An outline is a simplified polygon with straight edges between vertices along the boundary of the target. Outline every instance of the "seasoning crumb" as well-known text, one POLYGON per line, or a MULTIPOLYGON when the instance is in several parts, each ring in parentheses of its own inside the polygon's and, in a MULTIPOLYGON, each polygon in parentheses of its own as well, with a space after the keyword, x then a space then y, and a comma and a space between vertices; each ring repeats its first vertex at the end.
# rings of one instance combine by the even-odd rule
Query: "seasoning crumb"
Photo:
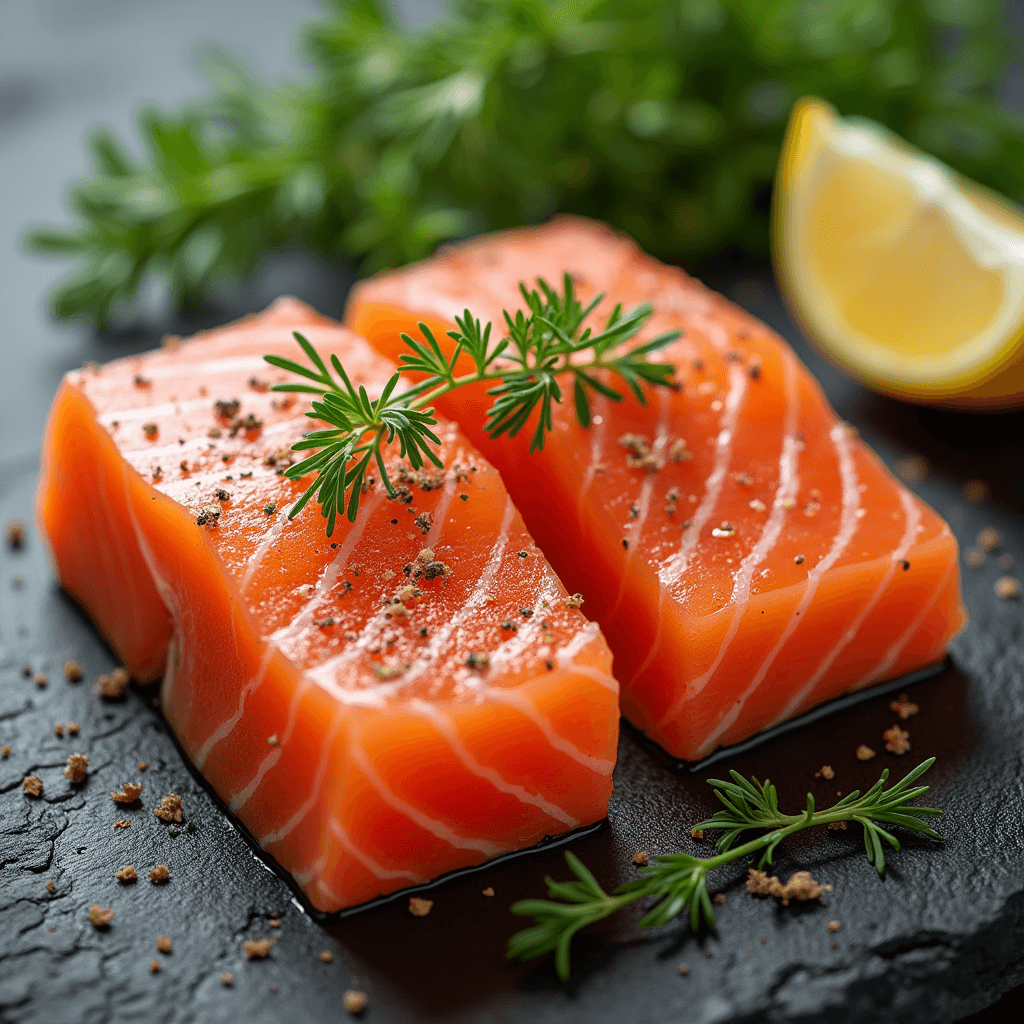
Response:
POLYGON ((998 531, 992 527, 985 527, 979 533, 977 539, 977 546, 987 552, 992 552, 998 549, 1002 543, 1002 538, 998 531))
POLYGON ((46 686, 48 682, 48 677, 43 673, 36 673, 33 678, 33 682, 37 687, 41 688, 46 686))
POLYGON ((148 440, 155 440, 159 432, 158 424, 150 422, 143 425, 142 429, 145 435, 148 440))
POLYGON ((115 909, 103 909, 95 903, 90 906, 89 915, 90 923, 97 929, 105 929, 109 926, 115 914, 115 909))
POLYGON ((90 758, 86 755, 78 753, 73 753, 68 757, 66 766, 64 770, 64 774, 66 778, 73 782, 80 782, 85 779, 90 758))
POLYGON ((52 880, 47 882, 46 887, 48 893, 53 894, 56 888, 55 884, 52 880))
POLYGON ((63 670, 67 680, 73 682, 79 682, 83 677, 83 670, 80 664, 74 660, 69 660, 64 663, 63 670))
POLYGON ((220 976, 221 984, 226 987, 232 987, 234 983, 234 977, 232 973, 228 972, 222 972, 220 976))
POLYGON ((863 761, 869 760, 876 756, 876 752, 865 744, 860 744, 854 753, 858 760, 863 761))
POLYGON ((800 554, 795 556, 794 560, 795 564, 800 565, 805 562, 805 555, 800 554))
POLYGON ((647 866, 650 861, 650 857, 647 851, 639 851, 632 856, 632 864, 639 866, 647 866))
POLYGON ((23 521, 19 519, 15 519, 8 522, 5 527, 5 538, 9 546, 16 549, 22 547, 27 535, 27 524, 23 521))
POLYGON ((158 951, 165 954, 168 954, 172 952, 173 944, 171 937, 165 935, 157 936, 156 943, 158 951))
POLYGON ((113 827, 118 828, 126 828, 131 826, 132 822, 129 820, 119 820, 114 823, 113 827))
POLYGON ((754 498, 748 504, 751 509, 757 512, 765 512, 768 508, 762 500, 754 498))
POLYGON ((10 755, 11 751, 11 747, 5 744, 2 746, 0 746, 0 758, 7 759, 10 755))
POLYGON ((28 776, 22 780, 22 788, 28 796, 35 798, 40 798, 43 794, 44 789, 42 780, 37 776, 28 776))
POLYGON ((919 484, 927 477, 929 469, 928 463, 921 455, 913 455, 898 461, 894 467, 895 474, 905 483, 909 485, 919 484))
POLYGON ((579 609, 584 602, 583 596, 578 593, 565 597, 564 604, 567 609, 579 609))
POLYGON ((970 547, 966 549, 964 556, 966 564, 971 568, 977 569, 983 567, 985 560, 985 554, 981 549, 974 547, 970 547))
POLYGON ((170 874, 166 865, 160 864, 149 871, 149 880, 155 885, 166 884, 170 878, 170 874))
POLYGON ((847 821, 838 821, 836 822, 832 822, 827 824, 827 829, 836 831, 841 830, 846 830, 847 826, 847 821))
POLYGON ((350 989, 345 991, 343 998, 343 1008, 350 1014, 356 1016, 362 1014, 368 1004, 368 998, 365 992, 350 989))
POLYGON ((702 829, 698 828, 691 829, 691 835, 694 839, 698 840, 702 840, 704 837, 704 833, 702 829))
POLYGON ((75 722, 71 722, 66 725, 66 730, 68 734, 73 736, 78 735, 80 731, 80 727, 79 723, 75 722))
POLYGON ((805 901, 819 898, 822 892, 832 890, 831 885, 818 885, 809 871, 798 871, 792 874, 784 886, 776 876, 769 876, 764 872, 750 869, 746 883, 747 891, 754 895, 775 897, 781 900, 783 906, 788 906, 791 900, 805 901))
POLYGON ((823 778, 829 780, 833 779, 835 774, 831 766, 827 765, 823 765, 815 774, 815 778, 823 778))
POLYGON ((272 917, 268 923, 270 928, 279 928, 281 925, 281 920, 277 917, 272 917))
POLYGON ((685 976, 690 974, 690 967, 685 963, 680 963, 676 969, 677 974, 681 976, 685 976))
POLYGON ((901 720, 905 720, 919 713, 920 709, 916 703, 910 701, 907 694, 904 693, 899 696, 898 700, 891 701, 889 706, 891 711, 897 714, 901 720))
POLYGON ((161 966, 158 960, 152 959, 149 964, 150 971, 153 973, 157 973, 161 970, 161 966))
POLYGON ((333 953, 327 950, 323 950, 319 955, 319 959, 326 964, 332 962, 334 958, 333 953))
POLYGON ((713 958, 714 954, 714 950, 712 949, 708 949, 705 954, 707 959, 713 958))
POLYGON ((467 666, 474 670, 482 671, 489 666, 489 655, 486 653, 472 651, 468 656, 466 662, 467 666))
POLYGON ((727 897, 724 893, 719 893, 714 896, 712 902, 717 906, 725 905, 727 897))
MULTIPOLYGON (((147 770, 148 766, 148 762, 140 761, 137 765, 138 770, 143 771, 147 770)), ((140 789, 141 792, 141 786, 140 789)))
POLYGON ((137 874, 134 865, 127 865, 120 868, 116 873, 116 877, 119 882, 127 884, 133 883, 137 881, 137 874))
POLYGON ((486 897, 493 897, 495 894, 493 887, 488 887, 482 890, 482 895, 486 897))
POLYGON ((130 676, 126 668, 120 667, 109 674, 101 675, 97 681, 96 690, 98 695, 107 700, 119 700, 124 699, 130 680, 130 676))
POLYGON ((830 933, 835 933, 839 931, 840 927, 840 922, 837 920, 833 920, 828 923, 827 928, 830 933))
POLYGON ((267 938, 259 940, 249 940, 243 943, 243 951, 248 959, 264 959, 268 957, 277 940, 276 938, 267 938))
POLYGON ((110 796, 117 804, 132 804, 138 800, 143 790, 143 785, 139 783, 123 783, 120 791, 111 792, 110 796))
POLYGON ((59 723, 54 725, 54 734, 58 737, 64 737, 64 725, 59 723))
POLYGON ((172 793, 163 797, 159 804, 153 811, 154 815, 166 822, 175 822, 180 823, 182 820, 182 812, 183 806, 181 797, 172 793))
POLYGON ((885 748, 894 754, 901 755, 907 752, 911 749, 911 745, 909 741, 909 732, 900 728, 898 725, 893 725, 883 733, 883 737, 886 741, 885 748))
POLYGON ((1021 585, 1019 580, 1012 576, 1006 575, 997 579, 994 585, 994 589, 997 597, 1006 600, 1019 598, 1021 594, 1021 585))
POLYGON ((426 899, 415 897, 410 897, 408 908, 411 915, 418 917, 426 917, 430 912, 433 905, 433 901, 426 899))
POLYGON ((969 502, 976 505, 980 505, 988 498, 990 491, 989 485, 985 481, 978 479, 974 479, 966 481, 962 489, 962 493, 965 499, 969 502))

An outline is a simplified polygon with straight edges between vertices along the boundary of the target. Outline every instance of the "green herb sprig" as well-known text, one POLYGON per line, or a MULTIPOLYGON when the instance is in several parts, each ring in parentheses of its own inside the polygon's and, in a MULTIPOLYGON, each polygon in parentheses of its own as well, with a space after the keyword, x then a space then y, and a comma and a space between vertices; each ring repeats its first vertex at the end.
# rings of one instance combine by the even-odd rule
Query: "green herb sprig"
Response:
POLYGON ((396 493, 385 465, 384 448, 398 438, 401 457, 407 457, 414 470, 428 462, 443 466, 433 448, 442 442, 430 429, 437 424, 432 403, 460 387, 483 382, 497 385, 486 392, 495 399, 486 415, 485 430, 493 438, 516 435, 539 409, 529 452, 543 448, 546 433, 553 429, 553 403, 562 401, 561 376, 571 376, 576 416, 583 427, 589 426, 591 396, 595 393, 620 402, 624 395, 597 375, 604 373, 623 381, 641 403, 646 403, 643 385, 673 386, 673 365, 649 362, 648 357, 680 337, 676 330, 625 349, 654 313, 648 302, 624 314, 620 303, 612 311, 598 333, 582 324, 604 298, 599 294, 585 308, 576 297, 571 276, 566 272, 561 293, 538 279, 539 290, 520 285, 527 311, 503 312, 508 333, 492 344, 492 323, 483 327, 468 309, 456 321, 458 329, 447 332, 456 345, 449 358, 425 323, 418 324, 423 341, 400 335, 410 351, 400 355, 401 369, 390 378, 378 399, 371 399, 362 385, 355 388, 336 353, 329 358, 334 375, 309 341, 296 331, 294 336, 310 361, 309 367, 277 355, 263 356, 269 364, 304 378, 305 383, 278 383, 271 390, 317 394, 307 415, 330 426, 308 434, 291 447, 296 451, 317 451, 286 470, 285 476, 297 480, 314 471, 317 476, 288 514, 293 519, 315 495, 331 535, 339 514, 354 522, 370 467, 375 464, 390 496, 396 493), (395 390, 403 371, 427 376, 401 393, 395 390), (473 362, 473 372, 456 374, 456 368, 463 353, 473 362))
POLYGON ((708 780, 724 808, 692 830, 722 828, 715 857, 698 858, 685 854, 655 856, 652 865, 640 870, 640 877, 606 894, 589 870, 569 851, 565 858, 577 881, 562 882, 546 879, 550 900, 528 899, 512 905, 513 914, 535 918, 536 924, 510 937, 507 956, 527 960, 554 951, 557 975, 565 982, 570 976, 570 943, 578 931, 641 899, 652 896, 657 902, 638 923, 641 928, 660 927, 686 911, 690 928, 696 932, 702 922, 709 928, 714 927, 714 914, 706 883, 709 872, 739 858, 760 854, 757 869, 770 865, 776 848, 785 837, 808 828, 842 822, 861 823, 868 860, 881 875, 885 870, 884 841, 898 851, 900 843, 883 825, 895 825, 935 839, 942 839, 925 821, 942 814, 940 809, 906 805, 931 787, 913 785, 935 762, 930 757, 887 791, 884 787, 889 775, 888 768, 863 796, 855 790, 824 811, 816 811, 813 795, 808 792, 806 808, 802 814, 790 815, 779 812, 777 790, 769 781, 748 780, 732 770, 732 781, 708 780), (743 832, 764 829, 770 831, 737 847, 733 845, 743 832))
POLYGON ((559 210, 596 217, 626 231, 655 256, 689 264, 732 247, 762 257, 768 250, 770 193, 787 117, 795 100, 809 93, 833 102, 842 114, 871 117, 979 182, 1018 200, 1024 190, 1024 120, 1000 103, 1001 77, 1020 45, 1008 31, 1002 0, 573 0, 451 0, 447 17, 414 29, 392 16, 387 0, 330 0, 326 16, 303 31, 310 72, 305 81, 270 85, 224 54, 208 55, 203 69, 212 86, 206 96, 172 111, 145 107, 138 117, 138 150, 103 128, 91 135, 92 173, 69 190, 72 226, 36 229, 28 237, 36 250, 75 261, 75 268, 51 296, 56 314, 102 320, 137 294, 146 277, 166 280, 178 306, 201 299, 220 283, 248 277, 274 247, 301 245, 334 257, 355 258, 367 272, 423 258, 445 239, 542 220, 559 210))

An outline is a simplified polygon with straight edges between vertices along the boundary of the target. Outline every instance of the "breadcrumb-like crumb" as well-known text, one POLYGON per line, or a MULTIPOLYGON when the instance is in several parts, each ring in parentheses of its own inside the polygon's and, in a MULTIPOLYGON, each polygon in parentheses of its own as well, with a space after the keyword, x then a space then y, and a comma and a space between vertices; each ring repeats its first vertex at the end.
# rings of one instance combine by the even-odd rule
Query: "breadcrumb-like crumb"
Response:
POLYGON ((714 896, 712 901, 716 906, 720 906, 725 904, 727 899, 726 895, 723 893, 719 893, 714 896))
POLYGON ((143 785, 138 783, 123 783, 120 791, 110 793, 111 798, 117 803, 125 805, 134 803, 138 800, 143 790, 143 785))
POLYGON ((823 765, 815 774, 815 778, 823 778, 827 780, 834 779, 835 773, 830 765, 823 765))
POLYGON ((161 969, 161 965, 159 961, 154 959, 149 962, 149 968, 152 973, 158 973, 161 969))
POLYGON ((42 672, 34 674, 33 681, 37 687, 42 688, 48 684, 48 677, 42 672))
POLYGON ((120 667, 109 674, 102 675, 98 678, 95 689, 98 695, 107 700, 123 700, 130 682, 130 676, 126 668, 120 667))
POLYGON ((37 776, 28 776, 22 780, 22 787, 24 791, 29 797, 36 798, 42 797, 44 790, 43 781, 37 776))
POLYGON ((115 821, 113 827, 123 829, 131 826, 132 822, 130 820, 126 820, 122 819, 122 820, 115 821))
POLYGON ((182 820, 183 802, 181 797, 176 794, 171 793, 163 797, 158 805, 153 811, 154 815, 166 822, 173 822, 180 823, 182 820))
POLYGON ((368 995, 364 992, 350 989, 345 991, 343 998, 343 1007, 350 1015, 357 1016, 363 1013, 368 1004, 368 995))
POLYGON ((332 952, 328 950, 324 950, 319 954, 319 958, 323 963, 327 964, 332 962, 334 958, 332 952))
POLYGON ((108 927, 115 915, 115 910, 101 908, 99 904, 93 903, 90 908, 89 913, 90 923, 97 929, 103 929, 108 927))
POLYGON ((746 883, 747 891, 754 895, 770 896, 780 899, 783 906, 788 906, 791 900, 805 901, 819 898, 822 892, 832 890, 831 885, 818 885, 809 871, 798 871, 792 874, 784 886, 778 878, 750 868, 746 883))
POLYGON ((0 758, 6 759, 10 756, 11 752, 11 747, 5 743, 4 745, 0 746, 0 758))
POLYGON ((76 660, 67 660, 64 664, 63 668, 64 674, 67 680, 73 682, 79 682, 83 677, 84 673, 81 665, 76 660))
POLYGON ((68 757, 66 766, 64 770, 64 774, 66 778, 73 782, 80 782, 86 778, 89 761, 89 756, 78 753, 73 753, 68 757))
POLYGON ((678 975, 683 976, 689 975, 690 971, 690 967, 685 963, 681 963, 677 966, 676 971, 678 975))
POLYGON ((987 552, 992 552, 998 549, 1002 543, 1002 538, 998 531, 992 527, 985 527, 979 533, 977 539, 977 546, 987 552))
POLYGON ((53 894, 55 891, 55 884, 52 880, 47 882, 46 887, 48 893, 53 894))
POLYGON ((270 928, 278 928, 281 926, 281 922, 279 918, 275 917, 270 919, 268 923, 270 928))
POLYGON ((1018 599, 1021 595, 1021 582, 1012 576, 1007 575, 1001 577, 995 581, 994 588, 997 597, 1004 600, 1013 599, 1018 599))
POLYGON ((865 744, 860 744, 854 753, 858 760, 863 761, 869 760, 876 756, 876 752, 865 744))
POLYGON ((827 928, 830 933, 835 933, 839 931, 840 927, 840 922, 837 920, 833 920, 828 923, 827 928))
POLYGON ((165 935, 157 936, 156 943, 158 951, 165 954, 168 954, 172 952, 173 944, 171 937, 165 935))
POLYGON ((885 749, 896 755, 903 755, 911 749, 911 745, 909 741, 909 732, 894 724, 882 734, 885 741, 885 749))
POLYGON ((28 529, 27 525, 23 520, 15 519, 8 522, 5 526, 5 538, 10 547, 15 548, 20 548, 26 539, 28 529))
POLYGON ((170 878, 170 874, 166 865, 160 864, 150 870, 149 875, 150 882, 156 885, 167 883, 170 878))
POLYGON ((63 724, 58 723, 54 725, 54 733, 58 738, 62 738, 64 735, 65 729, 63 724))
POLYGON ((67 734, 73 736, 78 735, 80 731, 80 727, 79 723, 75 722, 71 722, 67 724, 66 728, 67 734))
POLYGON ((632 864, 639 866, 647 866, 650 861, 650 857, 647 851, 639 851, 632 856, 632 864))
POLYGON ((408 908, 411 915, 418 917, 425 917, 430 913, 434 901, 416 897, 410 897, 408 908))
POLYGON ((136 869, 131 865, 126 865, 119 869, 116 873, 117 880, 123 883, 134 883, 137 879, 136 869))
POLYGON ((488 887, 482 890, 482 895, 486 897, 492 897, 495 895, 495 891, 492 887, 488 887))
POLYGON ((221 984, 226 987, 231 987, 234 983, 234 977, 232 973, 228 972, 222 972, 220 976, 221 984))
POLYGON ((243 950, 246 957, 251 960, 256 959, 264 959, 268 957, 277 940, 276 938, 266 938, 259 940, 248 940, 243 943, 243 950))
POLYGON ((889 706, 891 711, 897 714, 901 720, 905 720, 919 713, 920 709, 919 705, 909 700, 908 695, 904 693, 900 695, 898 700, 891 701, 889 706))
POLYGON ((964 559, 968 567, 974 569, 981 568, 985 562, 985 553, 981 549, 974 547, 968 547, 964 553, 964 559))

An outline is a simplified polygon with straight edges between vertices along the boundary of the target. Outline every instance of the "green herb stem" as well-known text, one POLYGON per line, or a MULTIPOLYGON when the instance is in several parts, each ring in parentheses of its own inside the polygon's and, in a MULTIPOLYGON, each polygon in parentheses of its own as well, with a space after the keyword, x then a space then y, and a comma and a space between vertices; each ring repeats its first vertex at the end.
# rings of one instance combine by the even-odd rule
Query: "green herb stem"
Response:
POLYGON ((853 791, 827 810, 817 812, 813 795, 808 793, 805 811, 792 816, 779 812, 776 788, 768 781, 747 780, 733 770, 730 781, 708 780, 724 808, 692 830, 722 828, 715 855, 702 859, 683 854, 655 856, 637 879, 606 893, 576 856, 569 851, 565 859, 577 880, 568 883, 547 879, 548 895, 559 901, 534 899, 521 901, 510 907, 513 914, 535 918, 535 925, 513 935, 509 941, 508 956, 526 960, 554 951, 557 974, 564 982, 570 975, 569 944, 580 929, 607 917, 638 900, 651 896, 658 900, 639 922, 640 927, 660 927, 687 910, 690 929, 696 931, 702 922, 709 928, 714 927, 714 912, 705 881, 710 872, 733 861, 760 853, 758 869, 771 864, 774 851, 783 838, 809 828, 841 822, 856 822, 863 826, 865 847, 869 861, 881 875, 886 870, 882 841, 899 850, 899 840, 879 823, 893 824, 934 839, 942 838, 925 821, 942 814, 940 810, 907 804, 928 791, 928 786, 912 786, 935 762, 931 757, 886 791, 888 768, 868 792, 853 791), (743 832, 753 829, 770 829, 765 833, 739 846, 732 845, 743 832))

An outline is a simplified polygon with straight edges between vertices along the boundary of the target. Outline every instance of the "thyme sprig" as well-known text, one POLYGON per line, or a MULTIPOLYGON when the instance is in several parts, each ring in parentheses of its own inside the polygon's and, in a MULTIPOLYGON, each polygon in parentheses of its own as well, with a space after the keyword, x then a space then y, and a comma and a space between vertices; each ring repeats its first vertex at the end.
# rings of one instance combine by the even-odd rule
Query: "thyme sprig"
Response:
POLYGON ((606 893, 583 863, 569 851, 565 858, 577 881, 559 882, 546 878, 550 900, 528 899, 513 904, 511 913, 536 919, 536 924, 510 937, 507 956, 527 960, 554 951, 557 975, 564 981, 570 977, 570 943, 577 932, 643 898, 653 897, 657 902, 638 923, 643 928, 660 927, 687 910, 690 929, 697 931, 702 922, 709 928, 714 927, 714 913, 705 881, 712 870, 740 858, 760 854, 757 869, 771 864, 774 851, 785 837, 808 828, 842 822, 862 824, 867 858, 881 875, 886 868, 882 840, 898 850, 900 841, 882 825, 894 825, 937 839, 942 838, 925 820, 943 814, 939 809, 906 805, 931 787, 913 785, 935 762, 934 756, 921 763, 899 782, 885 790, 888 768, 863 796, 855 790, 826 810, 818 811, 809 792, 804 812, 791 815, 780 812, 776 787, 767 781, 748 780, 731 770, 732 781, 708 780, 724 809, 694 827, 693 831, 712 828, 723 829, 713 857, 699 858, 684 854, 654 856, 652 865, 640 870, 640 877, 606 893), (770 830, 738 847, 733 844, 746 830, 770 830))
POLYGON ((459 388, 483 382, 497 385, 487 391, 495 400, 486 414, 485 429, 492 438, 516 435, 539 409, 529 452, 544 447, 545 434, 553 429, 553 403, 563 400, 558 377, 571 376, 575 409, 580 425, 589 426, 593 393, 621 402, 623 394, 599 375, 620 379, 642 404, 646 402, 643 385, 672 386, 673 365, 649 362, 647 357, 679 338, 679 331, 663 333, 651 340, 625 348, 649 320, 654 308, 647 302, 624 314, 618 303, 599 332, 582 324, 604 298, 600 294, 584 307, 576 296, 570 274, 565 273, 561 293, 538 278, 539 289, 519 285, 527 310, 503 311, 507 334, 492 343, 492 323, 483 327, 468 309, 456 321, 458 329, 446 332, 456 345, 449 358, 426 323, 417 324, 423 341, 401 334, 409 351, 400 355, 400 369, 390 378, 378 399, 371 399, 363 386, 354 386, 337 354, 330 355, 330 369, 304 335, 293 333, 311 363, 307 366, 278 355, 265 355, 267 363, 304 378, 304 383, 277 383, 271 390, 317 394, 307 415, 330 426, 309 433, 291 447, 296 451, 316 451, 284 473, 295 480, 315 471, 318 475, 288 513, 293 519, 315 495, 331 535, 339 514, 354 522, 371 466, 375 465, 390 496, 396 493, 386 467, 383 449, 398 439, 401 454, 417 470, 429 462, 443 466, 433 447, 442 443, 430 428, 436 426, 433 402, 459 388), (395 392, 402 372, 427 375, 402 392, 395 392), (471 360, 473 372, 457 374, 457 365, 463 353, 471 360))

